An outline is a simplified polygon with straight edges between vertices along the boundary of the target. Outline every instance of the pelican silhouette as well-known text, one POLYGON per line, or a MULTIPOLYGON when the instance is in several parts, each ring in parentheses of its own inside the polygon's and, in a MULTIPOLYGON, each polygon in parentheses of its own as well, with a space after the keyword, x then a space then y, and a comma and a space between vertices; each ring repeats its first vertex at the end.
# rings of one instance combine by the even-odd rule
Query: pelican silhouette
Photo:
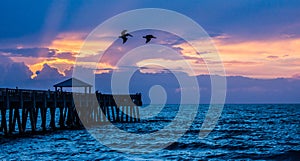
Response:
POLYGON ((126 34, 127 30, 123 30, 121 33, 121 37, 120 35, 119 38, 122 38, 123 42, 123 44, 129 39, 127 38, 128 36, 133 37, 131 34, 127 33, 126 34))
POLYGON ((156 37, 152 35, 147 35, 142 37, 146 39, 146 42, 145 43, 151 42, 149 41, 153 38, 156 39, 156 37))

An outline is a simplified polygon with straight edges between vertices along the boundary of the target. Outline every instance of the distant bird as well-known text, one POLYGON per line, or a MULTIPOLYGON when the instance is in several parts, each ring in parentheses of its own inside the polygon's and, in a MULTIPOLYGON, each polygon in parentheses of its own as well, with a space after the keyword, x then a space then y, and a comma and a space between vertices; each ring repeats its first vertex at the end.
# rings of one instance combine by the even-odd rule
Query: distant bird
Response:
POLYGON ((123 42, 123 44, 129 39, 127 38, 128 36, 133 37, 131 34, 127 33, 126 34, 127 30, 123 30, 121 33, 121 37, 120 35, 119 38, 122 38, 123 42))
POLYGON ((151 42, 149 41, 153 38, 156 39, 156 37, 152 35, 147 35, 142 37, 146 39, 146 42, 145 43, 151 42))

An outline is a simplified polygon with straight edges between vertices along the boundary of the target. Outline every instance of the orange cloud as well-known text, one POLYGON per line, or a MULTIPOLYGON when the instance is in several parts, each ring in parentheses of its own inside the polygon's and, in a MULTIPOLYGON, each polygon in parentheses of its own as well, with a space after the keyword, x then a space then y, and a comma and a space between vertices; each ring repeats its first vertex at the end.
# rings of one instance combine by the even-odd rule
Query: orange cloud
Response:
MULTIPOLYGON (((222 60, 227 75, 238 75, 257 78, 291 77, 300 71, 300 39, 292 38, 288 38, 273 40, 258 40, 239 42, 226 41, 232 37, 215 37, 213 40, 219 52, 218 55, 208 42, 198 41, 193 42, 193 43, 202 47, 200 53, 197 53, 193 47, 188 42, 173 46, 175 50, 179 49, 185 59, 193 68, 196 74, 209 74, 207 69, 208 65, 216 70, 220 70, 218 65, 219 55, 222 60)), ((49 48, 57 49, 61 52, 66 52, 81 53, 76 57, 80 57, 84 61, 77 63, 85 67, 110 68, 116 68, 108 64, 99 64, 95 61, 95 57, 108 46, 111 41, 109 35, 95 37, 87 43, 84 43, 84 40, 87 35, 84 33, 63 33, 58 35, 56 39, 52 42, 49 48), (84 44, 84 51, 79 51, 84 44)), ((67 68, 74 64, 76 60, 57 58, 49 60, 28 60, 30 69, 34 72, 40 69, 44 63, 46 63, 53 67, 57 67, 61 73, 67 68)), ((137 66, 142 66, 150 62, 159 62, 172 64, 170 67, 178 69, 183 62, 176 60, 167 60, 164 58, 161 60, 144 60, 138 63, 137 66)), ((107 72, 100 70, 96 73, 107 72)), ((113 57, 108 58, 113 60, 113 57)))
POLYGON ((216 45, 219 51, 219 53, 224 62, 225 69, 228 75, 240 75, 259 78, 291 77, 295 74, 300 70, 300 47, 300 39, 288 39, 268 40, 246 41, 247 42, 229 43, 225 40, 219 39, 214 39, 216 45))
MULTIPOLYGON (((47 48, 55 49, 58 51, 53 57, 47 58, 42 58, 20 57, 12 57, 13 61, 18 62, 24 62, 29 68, 33 73, 42 69, 44 64, 48 64, 51 67, 57 68, 60 74, 65 75, 64 71, 71 68, 75 63, 75 59, 80 51, 82 45, 88 46, 89 51, 85 51, 86 53, 79 56, 86 58, 91 57, 92 60, 83 62, 79 62, 79 65, 86 66, 93 66, 93 67, 97 66, 97 62, 93 62, 96 60, 91 55, 97 55, 97 51, 99 50, 99 45, 101 46, 102 41, 96 40, 88 43, 84 43, 84 40, 87 35, 86 33, 81 33, 69 32, 67 33, 62 33, 57 36, 47 48), (86 54, 88 52, 90 54, 86 54)), ((108 67, 112 67, 105 64, 101 66, 108 67)), ((36 74, 32 74, 32 78, 36 77, 36 74)))
POLYGON ((58 49, 59 51, 68 52, 79 52, 81 47, 83 44, 85 38, 87 34, 85 33, 60 33, 55 40, 53 40, 49 47, 50 48, 58 49))
POLYGON ((218 55, 209 45, 202 45, 206 42, 197 41, 193 42, 195 44, 204 49, 198 53, 196 52, 194 48, 187 43, 180 44, 172 47, 179 48, 181 53, 190 63, 197 74, 210 74, 203 70, 205 65, 211 69, 216 68, 217 71, 220 66, 217 65, 219 60, 218 56, 220 57, 224 66, 227 75, 234 75, 245 76, 255 78, 268 78, 287 77, 291 77, 296 74, 297 74, 300 69, 300 39, 295 39, 289 38, 273 40, 262 40, 238 42, 232 42, 227 40, 231 37, 222 38, 224 37, 215 37, 213 40, 218 50, 218 55), (202 66, 198 65, 202 63, 202 66))
POLYGON ((30 77, 32 78, 36 77, 36 76, 35 72, 38 71, 42 70, 44 64, 48 64, 51 67, 57 68, 60 74, 65 75, 64 71, 67 69, 71 68, 74 64, 74 60, 63 59, 57 58, 46 58, 48 59, 43 58, 39 58, 23 57, 12 57, 11 59, 15 62, 24 62, 34 74, 30 77))

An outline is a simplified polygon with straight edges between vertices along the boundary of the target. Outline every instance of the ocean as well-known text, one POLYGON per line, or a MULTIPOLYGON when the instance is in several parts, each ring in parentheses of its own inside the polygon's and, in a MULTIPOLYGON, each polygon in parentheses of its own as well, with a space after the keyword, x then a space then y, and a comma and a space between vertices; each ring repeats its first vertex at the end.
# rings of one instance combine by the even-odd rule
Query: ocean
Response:
MULTIPOLYGON (((234 105, 229 104, 224 106, 222 113, 214 129, 204 138, 199 138, 199 132, 206 113, 208 109, 208 105, 200 105, 195 118, 192 124, 179 139, 171 143, 166 147, 150 153, 144 152, 138 154, 130 152, 124 153, 116 149, 110 147, 123 144, 115 137, 123 137, 117 133, 113 134, 102 132, 99 137, 104 138, 108 141, 104 145, 93 137, 89 132, 99 130, 95 127, 88 130, 59 130, 42 135, 36 135, 28 137, 18 138, 0 138, 0 160, 288 160, 293 161, 300 160, 300 104, 256 104, 234 105)), ((166 105, 157 115, 143 120, 138 123, 117 123, 113 125, 122 130, 132 134, 150 134, 161 130, 169 124, 175 119, 178 109, 178 105, 166 105)), ((162 142, 164 138, 156 138, 152 140, 145 138, 149 142, 154 145, 162 142)), ((129 150, 135 147, 124 143, 123 150, 129 150)), ((112 125, 101 125, 103 129, 112 125)), ((136 140, 136 142, 143 142, 143 140, 136 140)), ((186 108, 188 112, 189 107, 187 104, 186 108)), ((183 123, 185 118, 180 118, 183 123)), ((145 107, 144 111, 147 111, 145 107)))

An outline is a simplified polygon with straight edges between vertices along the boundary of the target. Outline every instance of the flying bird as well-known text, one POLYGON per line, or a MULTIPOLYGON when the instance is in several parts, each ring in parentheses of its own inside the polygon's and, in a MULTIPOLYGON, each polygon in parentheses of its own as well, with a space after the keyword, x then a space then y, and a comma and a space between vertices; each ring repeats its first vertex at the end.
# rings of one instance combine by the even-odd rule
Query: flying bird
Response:
POLYGON ((123 30, 121 33, 121 37, 120 35, 119 38, 122 38, 123 42, 123 44, 129 39, 127 38, 128 36, 133 37, 131 34, 127 33, 126 34, 127 30, 123 30))
POLYGON ((149 41, 153 38, 156 39, 156 37, 152 35, 147 35, 142 37, 146 39, 146 42, 145 43, 151 42, 149 41))

